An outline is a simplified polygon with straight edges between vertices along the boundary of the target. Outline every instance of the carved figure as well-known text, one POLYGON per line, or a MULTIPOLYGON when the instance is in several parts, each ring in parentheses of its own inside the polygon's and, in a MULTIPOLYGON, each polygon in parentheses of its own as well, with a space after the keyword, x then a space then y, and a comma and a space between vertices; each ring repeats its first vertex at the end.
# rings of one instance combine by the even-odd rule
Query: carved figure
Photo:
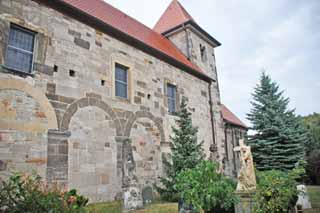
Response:
POLYGON ((234 151, 240 153, 240 165, 241 165, 238 177, 237 191, 251 191, 256 189, 256 178, 254 168, 252 155, 251 151, 251 147, 244 144, 244 140, 239 140, 239 146, 234 148, 234 151))

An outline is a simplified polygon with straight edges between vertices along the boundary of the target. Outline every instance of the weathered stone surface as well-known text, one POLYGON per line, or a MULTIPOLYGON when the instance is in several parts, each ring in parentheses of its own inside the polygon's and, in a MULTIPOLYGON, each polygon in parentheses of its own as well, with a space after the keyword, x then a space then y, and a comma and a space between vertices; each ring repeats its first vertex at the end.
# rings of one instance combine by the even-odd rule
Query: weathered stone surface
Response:
POLYGON ((56 184, 56 183, 62 186, 67 186, 68 184, 68 142, 67 140, 70 136, 70 132, 67 131, 49 130, 48 135, 47 161, 47 182, 50 184, 56 184))

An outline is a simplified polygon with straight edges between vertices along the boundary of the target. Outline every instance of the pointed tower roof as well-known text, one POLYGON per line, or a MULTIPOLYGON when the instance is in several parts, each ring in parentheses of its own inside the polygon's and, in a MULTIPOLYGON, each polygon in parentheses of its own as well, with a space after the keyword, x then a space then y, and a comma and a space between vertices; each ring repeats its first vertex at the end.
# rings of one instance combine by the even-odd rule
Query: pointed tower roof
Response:
POLYGON ((177 26, 187 22, 190 21, 194 21, 194 20, 191 16, 185 9, 178 1, 179 0, 173 0, 166 10, 157 23, 154 28, 155 31, 159 33, 163 33, 177 26))

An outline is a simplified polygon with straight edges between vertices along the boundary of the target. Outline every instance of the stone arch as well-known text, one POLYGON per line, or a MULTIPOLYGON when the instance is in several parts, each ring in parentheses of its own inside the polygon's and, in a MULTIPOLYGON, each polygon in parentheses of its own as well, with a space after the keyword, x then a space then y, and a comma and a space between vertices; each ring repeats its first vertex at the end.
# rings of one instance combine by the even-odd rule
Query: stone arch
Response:
POLYGON ((58 124, 55 112, 52 106, 46 96, 41 91, 36 89, 28 83, 21 80, 13 79, 3 79, 1 80, 0 81, 0 90, 7 90, 5 89, 12 90, 16 90, 24 92, 34 98, 40 105, 46 116, 48 120, 48 129, 58 129, 58 124))
POLYGON ((130 137, 132 127, 136 120, 137 120, 140 118, 148 118, 153 121, 157 128, 160 134, 160 136, 161 142, 165 142, 165 136, 163 126, 163 122, 161 118, 157 118, 151 113, 147 111, 138 111, 133 115, 135 116, 130 117, 125 128, 124 136, 130 137))
POLYGON ((114 122, 115 123, 116 131, 118 136, 122 136, 122 130, 120 122, 117 118, 116 115, 110 106, 101 100, 97 98, 93 97, 86 97, 78 100, 74 102, 69 106, 64 114, 60 124, 61 130, 64 131, 68 130, 72 116, 79 110, 77 109, 84 108, 90 106, 94 106, 99 108, 103 110, 114 122))

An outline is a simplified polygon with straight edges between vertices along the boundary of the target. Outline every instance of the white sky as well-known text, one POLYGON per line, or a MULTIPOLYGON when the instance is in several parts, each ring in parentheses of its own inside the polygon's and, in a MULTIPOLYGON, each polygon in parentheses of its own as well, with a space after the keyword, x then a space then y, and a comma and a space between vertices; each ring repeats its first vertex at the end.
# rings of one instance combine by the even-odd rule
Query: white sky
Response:
MULTIPOLYGON (((285 95, 291 98, 290 108, 296 108, 297 114, 305 115, 320 111, 320 70, 319 66, 320 60, 320 0, 202 0, 180 0, 180 2, 201 27, 223 44, 216 49, 217 64, 222 100, 232 111, 246 123, 249 124, 245 118, 251 107, 250 102, 253 89, 258 81, 262 68, 276 81, 280 84, 280 88, 285 90, 285 95)), ((104 0, 146 25, 152 28, 172 0, 104 0)))

